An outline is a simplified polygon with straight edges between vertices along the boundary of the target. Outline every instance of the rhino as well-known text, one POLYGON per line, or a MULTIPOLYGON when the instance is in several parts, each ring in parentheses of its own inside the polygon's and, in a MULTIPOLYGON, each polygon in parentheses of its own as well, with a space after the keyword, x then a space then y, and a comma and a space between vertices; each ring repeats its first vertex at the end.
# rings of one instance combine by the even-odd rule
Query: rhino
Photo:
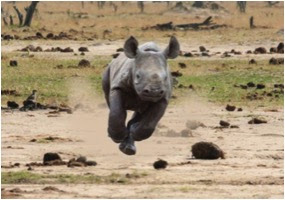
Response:
POLYGON ((141 141, 150 137, 154 131, 157 124, 164 114, 171 97, 172 87, 172 77, 167 63, 167 59, 174 59, 179 55, 180 47, 178 40, 173 36, 171 37, 168 45, 163 51, 153 42, 148 42, 138 47, 138 41, 132 36, 124 42, 124 52, 114 59, 108 65, 103 74, 102 81, 102 85, 106 101, 110 110, 108 120, 108 135, 115 143, 119 143, 119 148, 125 155, 132 155, 136 154, 135 141, 141 141), (129 120, 126 126, 127 110, 134 111, 131 120, 129 120))

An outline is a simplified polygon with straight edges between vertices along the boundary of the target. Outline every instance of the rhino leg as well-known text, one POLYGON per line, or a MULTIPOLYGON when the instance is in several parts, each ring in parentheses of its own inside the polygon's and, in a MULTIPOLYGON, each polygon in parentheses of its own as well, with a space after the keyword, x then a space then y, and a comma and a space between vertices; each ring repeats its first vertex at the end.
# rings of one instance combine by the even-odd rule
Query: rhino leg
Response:
POLYGON ((109 101, 110 85, 110 69, 109 67, 104 71, 102 79, 102 86, 105 96, 106 101, 109 107, 109 101))
POLYGON ((125 125, 127 114, 126 110, 123 107, 122 94, 120 90, 111 90, 109 96, 109 106, 110 110, 108 124, 108 131, 109 135, 112 139, 114 142, 119 143, 123 141, 128 135, 129 132, 125 125))
POLYGON ((139 141, 144 140, 150 137, 154 131, 157 124, 161 118, 164 114, 168 104, 168 102, 164 99, 152 105, 143 113, 137 118, 139 122, 135 122, 130 125, 130 133, 132 134, 133 138, 135 141, 139 141))

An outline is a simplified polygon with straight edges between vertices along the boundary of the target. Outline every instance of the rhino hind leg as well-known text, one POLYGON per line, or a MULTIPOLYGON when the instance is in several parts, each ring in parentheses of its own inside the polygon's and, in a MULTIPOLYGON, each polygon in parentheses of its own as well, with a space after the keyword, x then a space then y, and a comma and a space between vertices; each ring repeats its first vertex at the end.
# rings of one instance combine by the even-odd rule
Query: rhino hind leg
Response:
POLYGON ((103 74, 102 81, 102 88, 105 95, 105 98, 108 105, 109 107, 109 101, 110 85, 110 68, 108 67, 103 74))

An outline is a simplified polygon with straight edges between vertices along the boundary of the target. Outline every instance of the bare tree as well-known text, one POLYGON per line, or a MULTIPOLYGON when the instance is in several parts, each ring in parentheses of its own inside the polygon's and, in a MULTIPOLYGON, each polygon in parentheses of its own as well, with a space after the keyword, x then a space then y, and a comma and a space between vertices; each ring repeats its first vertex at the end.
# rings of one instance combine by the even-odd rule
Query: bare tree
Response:
POLYGON ((16 6, 13 6, 13 7, 15 10, 17 14, 19 21, 19 26, 22 26, 23 22, 23 16, 19 10, 16 6))
POLYGON ((37 5, 39 2, 40 1, 32 1, 30 6, 27 8, 25 8, 26 12, 27 12, 24 24, 24 26, 30 26, 31 24, 32 18, 37 5))
POLYGON ((246 11, 246 3, 248 2, 244 1, 237 1, 237 6, 239 9, 241 13, 245 13, 246 11))

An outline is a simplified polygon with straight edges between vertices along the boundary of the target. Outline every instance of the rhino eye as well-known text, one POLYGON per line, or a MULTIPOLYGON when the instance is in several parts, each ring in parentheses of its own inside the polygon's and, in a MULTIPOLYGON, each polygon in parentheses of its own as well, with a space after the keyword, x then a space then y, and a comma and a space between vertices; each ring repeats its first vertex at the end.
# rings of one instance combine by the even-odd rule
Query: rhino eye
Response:
POLYGON ((138 74, 136 74, 136 78, 139 79, 140 77, 140 75, 138 74))

